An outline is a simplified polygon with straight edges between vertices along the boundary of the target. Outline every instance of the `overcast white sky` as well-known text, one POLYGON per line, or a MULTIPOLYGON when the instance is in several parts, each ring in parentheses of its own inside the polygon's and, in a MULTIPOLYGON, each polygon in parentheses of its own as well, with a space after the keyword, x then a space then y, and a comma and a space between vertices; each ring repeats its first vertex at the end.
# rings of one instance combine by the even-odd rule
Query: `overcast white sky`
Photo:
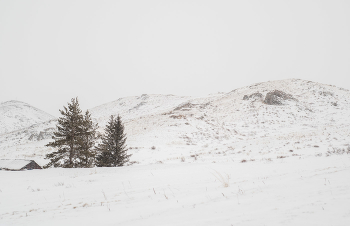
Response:
POLYGON ((91 108, 127 96, 140 95, 144 93, 186 95, 198 96, 218 92, 227 92, 237 88, 259 82, 290 78, 297 78, 335 85, 350 89, 350 0, 314 0, 238 1, 172 0, 123 0, 97 1, 79 0, 0 0, 0 102, 11 100, 18 100, 26 102, 55 116, 59 116, 59 110, 73 97, 78 96, 83 109, 91 108))

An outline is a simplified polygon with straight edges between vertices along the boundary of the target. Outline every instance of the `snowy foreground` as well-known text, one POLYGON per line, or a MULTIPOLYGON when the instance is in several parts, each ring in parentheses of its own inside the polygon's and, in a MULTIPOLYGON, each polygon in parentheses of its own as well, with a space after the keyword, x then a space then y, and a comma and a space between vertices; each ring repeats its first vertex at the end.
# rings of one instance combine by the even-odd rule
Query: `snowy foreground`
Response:
POLYGON ((261 159, 244 162, 230 160, 227 156, 223 156, 214 163, 196 161, 161 164, 136 165, 118 168, 68 169, 53 169, 18 172, 0 171, 0 225, 169 225, 319 225, 350 225, 350 154, 327 156, 291 156, 287 158, 261 159))

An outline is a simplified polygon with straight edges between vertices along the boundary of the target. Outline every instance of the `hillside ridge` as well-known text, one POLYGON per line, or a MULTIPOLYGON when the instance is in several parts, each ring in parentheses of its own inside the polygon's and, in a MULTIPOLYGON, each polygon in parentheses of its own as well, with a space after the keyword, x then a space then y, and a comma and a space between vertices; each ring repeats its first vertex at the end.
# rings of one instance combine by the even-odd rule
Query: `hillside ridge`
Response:
MULTIPOLYGON (((132 160, 143 164, 159 162, 169 162, 176 161, 182 157, 199 156, 204 162, 223 154, 242 159, 242 155, 254 158, 274 158, 278 155, 290 156, 294 155, 308 155, 318 153, 326 153, 331 148, 346 148, 349 143, 350 109, 350 92, 342 88, 299 79, 289 79, 259 83, 233 90, 227 93, 197 97, 151 94, 122 98, 90 109, 92 117, 99 125, 102 133, 110 115, 121 115, 125 125, 128 138, 127 144, 132 154, 132 160), (298 149, 303 150, 310 149, 310 152, 295 153, 298 149)), ((30 127, 0 136, 0 157, 9 157, 13 156, 35 158, 40 162, 45 154, 53 150, 44 146, 49 142, 55 127, 55 120, 35 124, 30 127)))
POLYGON ((20 101, 14 100, 10 100, 12 101, 8 101, 0 103, 0 134, 7 133, 18 130, 40 123, 55 119, 55 117, 35 107, 34 107, 27 103, 20 101))

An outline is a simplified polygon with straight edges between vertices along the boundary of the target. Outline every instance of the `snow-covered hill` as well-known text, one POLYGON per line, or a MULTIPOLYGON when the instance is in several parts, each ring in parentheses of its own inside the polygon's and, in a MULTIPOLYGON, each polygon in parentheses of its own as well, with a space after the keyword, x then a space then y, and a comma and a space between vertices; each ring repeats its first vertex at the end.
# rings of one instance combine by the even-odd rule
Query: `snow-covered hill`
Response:
POLYGON ((23 129, 32 125, 45 122, 51 120, 55 119, 55 117, 26 103, 18 101, 12 101, 14 100, 0 103, 0 134, 7 133, 17 130, 23 129))
POLYGON ((194 98, 184 96, 164 95, 153 95, 142 94, 144 95, 122 98, 115 101, 98 106, 89 110, 93 114, 94 118, 100 121, 112 114, 118 114, 123 115, 123 118, 126 119, 140 117, 154 114, 158 114, 168 110, 175 106, 194 98))
POLYGON ((149 117, 149 116, 163 113, 181 104, 194 98, 190 97, 169 95, 154 95, 142 94, 144 95, 129 97, 121 98, 115 101, 104 104, 96 107, 89 110, 95 120, 102 126, 108 122, 110 115, 116 115, 118 114, 122 116, 124 120, 133 120, 139 118, 149 117))
MULTIPOLYGON (((313 150, 302 154, 319 154, 333 148, 346 148, 348 144, 348 131, 350 120, 350 104, 348 100, 350 96, 349 91, 332 86, 296 79, 276 81, 257 84, 235 90, 231 92, 208 97, 196 98, 190 98, 176 106, 171 106, 158 112, 145 100, 142 110, 151 114, 136 117, 132 112, 124 113, 118 109, 109 113, 121 114, 125 119, 129 144, 134 153, 133 159, 140 162, 175 161, 183 157, 192 160, 191 156, 198 156, 195 158, 212 158, 213 153, 227 154, 244 153, 249 158, 276 157, 276 155, 287 156, 297 155, 298 149, 309 148, 313 150), (142 155, 147 150, 149 159, 142 155), (274 97, 281 100, 273 103, 274 97), (282 93, 286 97, 277 97, 282 93)), ((136 104, 125 107, 130 109, 136 104)), ((105 124, 99 121, 101 127, 105 124)))
MULTIPOLYGON (((139 97, 127 97, 90 109, 92 116, 99 124, 101 133, 110 115, 120 114, 124 119, 132 160, 143 164, 159 162, 172 162, 181 159, 188 161, 214 161, 216 155, 229 155, 238 161, 242 159, 276 158, 278 156, 289 157, 303 155, 319 155, 331 150, 346 148, 349 144, 350 105, 349 101, 350 91, 341 88, 298 79, 290 79, 256 84, 234 90, 228 93, 223 93, 201 97, 180 97, 172 95, 143 95, 139 97)), ((49 121, 0 136, 0 158, 33 158, 41 163, 45 162, 42 156, 53 150, 44 146, 49 141, 55 126, 55 121, 49 121)))

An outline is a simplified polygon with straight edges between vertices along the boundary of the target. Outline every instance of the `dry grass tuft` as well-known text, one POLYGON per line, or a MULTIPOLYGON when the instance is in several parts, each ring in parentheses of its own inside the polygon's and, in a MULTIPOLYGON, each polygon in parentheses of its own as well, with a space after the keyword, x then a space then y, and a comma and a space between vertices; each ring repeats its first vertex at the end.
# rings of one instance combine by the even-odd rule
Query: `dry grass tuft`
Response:
POLYGON ((228 174, 227 173, 225 178, 221 173, 217 172, 219 171, 213 170, 216 172, 212 173, 217 180, 218 178, 218 180, 223 186, 224 187, 229 187, 229 182, 230 178, 228 174))

